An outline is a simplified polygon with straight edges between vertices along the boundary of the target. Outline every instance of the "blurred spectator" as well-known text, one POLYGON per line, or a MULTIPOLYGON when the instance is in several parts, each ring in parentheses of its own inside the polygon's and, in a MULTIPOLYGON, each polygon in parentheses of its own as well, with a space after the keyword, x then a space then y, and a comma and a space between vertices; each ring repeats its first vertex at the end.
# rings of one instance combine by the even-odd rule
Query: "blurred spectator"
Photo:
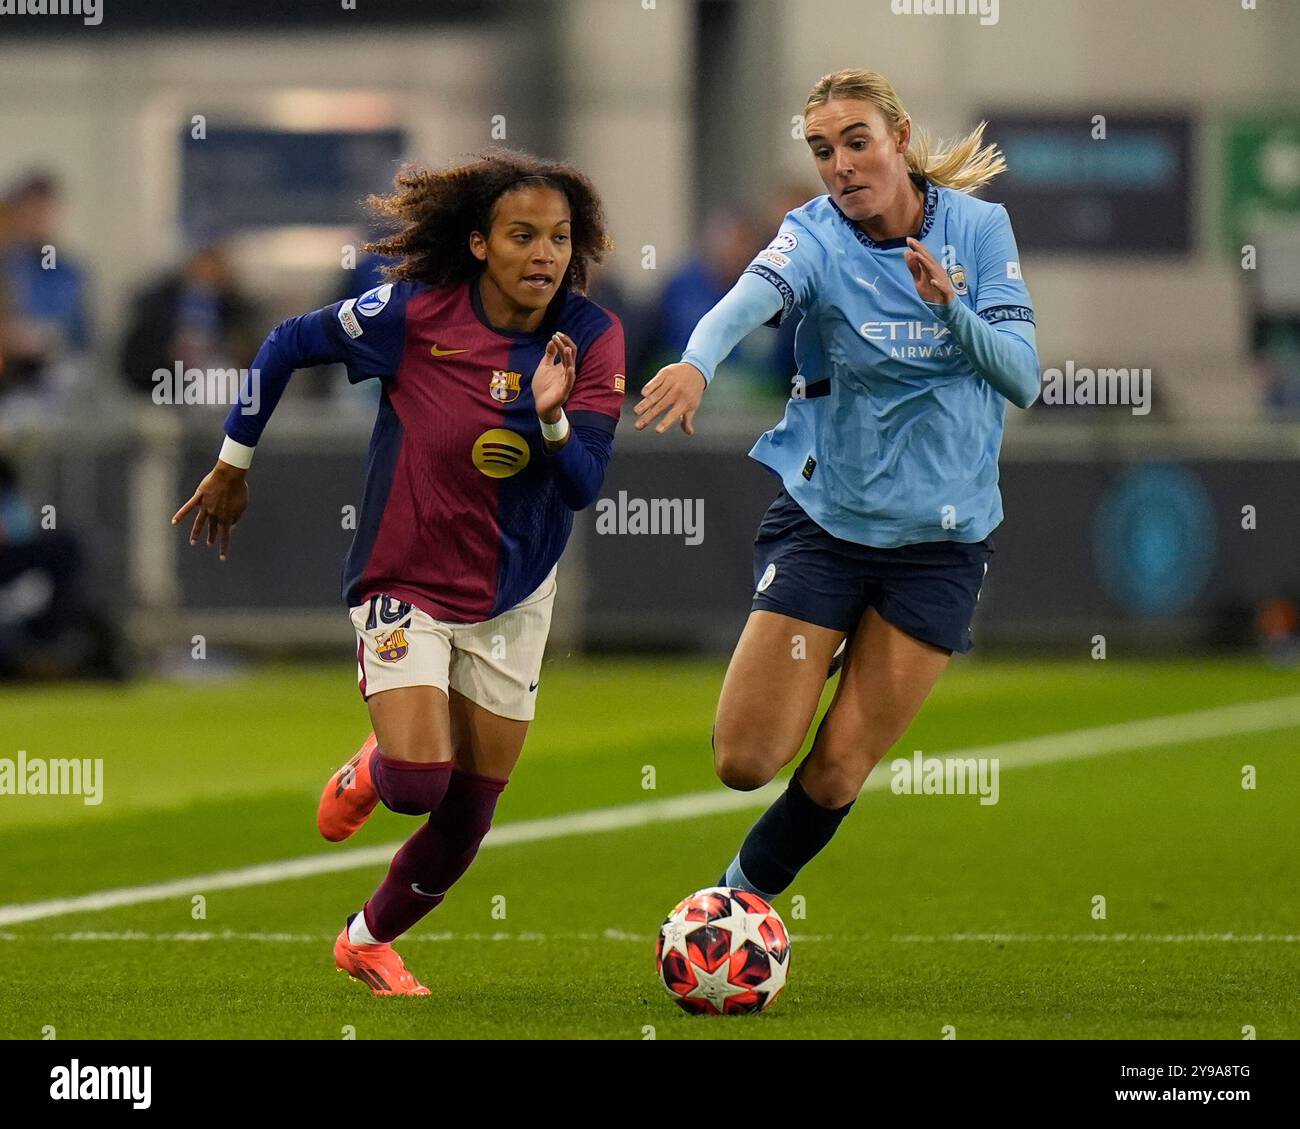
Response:
POLYGON ((128 669, 120 634, 112 623, 81 597, 83 557, 77 538, 61 530, 41 530, 32 508, 20 494, 14 465, 0 454, 0 679, 78 677, 125 678, 128 669))
POLYGON ((333 290, 326 300, 326 304, 361 296, 369 290, 384 283, 381 270, 390 260, 363 251, 357 259, 354 269, 345 269, 341 271, 333 290))
POLYGON ((155 386, 154 374, 157 369, 173 370, 179 361, 183 367, 203 370, 247 367, 260 344, 262 335, 254 324, 254 307, 237 286, 225 249, 218 243, 210 243, 197 250, 179 270, 168 272, 147 285, 136 298, 121 353, 121 370, 131 387, 151 394, 155 386))
POLYGON ((1300 417, 1300 315, 1290 317, 1257 313, 1253 319, 1252 334, 1252 352, 1262 371, 1265 404, 1271 413, 1289 417, 1300 417))
POLYGON ((1256 610, 1256 632, 1265 654, 1273 662, 1279 665, 1294 665, 1300 661, 1300 609, 1294 601, 1284 596, 1279 595, 1262 603, 1256 610))
MULTIPOLYGON (((305 373, 306 378, 297 382, 298 394, 315 399, 333 395, 335 403, 369 422, 377 409, 380 397, 378 382, 364 381, 354 385, 347 380, 341 366, 323 366, 305 373), (326 377, 332 368, 335 372, 332 380, 326 377)), ((381 270, 391 260, 366 252, 360 252, 352 269, 342 269, 335 278, 322 304, 326 305, 362 295, 385 282, 381 270)), ((367 237, 357 232, 351 241, 354 246, 364 243, 367 237)))
MULTIPOLYGON (((21 179, 6 193, 4 230, 0 234, 0 283, 5 305, 5 357, 0 394, 36 401, 46 407, 59 406, 87 372, 84 355, 90 346, 91 329, 87 309, 87 276, 57 239, 62 201, 59 183, 49 172, 34 172, 21 179)), ((14 399, 4 404, 7 414, 15 410, 14 399)))
MULTIPOLYGON (((7 381, 7 331, 8 317, 7 288, 2 274, 0 274, 0 404, 2 404, 7 381)), ((4 201, 0 199, 0 250, 6 246, 10 223, 10 209, 4 201)))
MULTIPOLYGON (((646 340, 633 365, 635 376, 632 383, 636 387, 665 364, 679 359, 696 324, 728 291, 765 241, 754 218, 741 212, 721 212, 709 217, 699 240, 700 252, 672 273, 655 307, 646 340)), ((771 367, 772 331, 761 328, 740 342, 724 364, 739 370, 751 385, 768 390, 778 385, 788 387, 789 374, 776 374, 771 367)))

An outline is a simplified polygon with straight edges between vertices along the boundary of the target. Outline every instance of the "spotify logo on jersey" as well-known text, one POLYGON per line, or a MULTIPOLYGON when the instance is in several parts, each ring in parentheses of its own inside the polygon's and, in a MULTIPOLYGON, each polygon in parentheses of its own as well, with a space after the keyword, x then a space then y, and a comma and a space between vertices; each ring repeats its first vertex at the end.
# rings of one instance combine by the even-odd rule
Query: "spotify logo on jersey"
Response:
POLYGON ((526 467, 530 458, 530 451, 527 443, 522 436, 508 429, 492 429, 483 433, 475 442, 473 450, 473 463, 485 475, 496 478, 504 478, 512 476, 526 467))

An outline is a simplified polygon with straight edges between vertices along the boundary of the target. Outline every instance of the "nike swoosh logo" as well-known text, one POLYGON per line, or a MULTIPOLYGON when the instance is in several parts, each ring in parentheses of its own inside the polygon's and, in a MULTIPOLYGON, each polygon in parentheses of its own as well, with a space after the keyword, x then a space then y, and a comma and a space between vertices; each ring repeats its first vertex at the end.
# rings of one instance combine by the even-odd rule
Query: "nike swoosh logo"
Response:
POLYGON ((441 894, 431 894, 421 889, 418 883, 412 882, 411 885, 411 889, 417 894, 421 896, 430 898, 444 896, 441 894))
POLYGON ((539 685, 539 682, 532 682, 530 686, 530 692, 536 691, 539 685))
POLYGON ((466 349, 440 349, 435 343, 431 350, 432 355, 436 357, 455 355, 470 351, 466 349))

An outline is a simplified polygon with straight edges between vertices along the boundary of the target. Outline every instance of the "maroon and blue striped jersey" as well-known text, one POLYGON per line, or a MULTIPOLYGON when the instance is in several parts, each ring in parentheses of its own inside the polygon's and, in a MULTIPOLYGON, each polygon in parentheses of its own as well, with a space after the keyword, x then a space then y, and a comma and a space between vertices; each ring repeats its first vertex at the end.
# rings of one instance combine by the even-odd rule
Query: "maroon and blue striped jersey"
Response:
POLYGON ((365 490, 356 533, 343 568, 343 597, 351 607, 380 592, 410 603, 437 619, 463 623, 484 621, 514 606, 538 588, 564 551, 575 511, 592 504, 602 484, 625 389, 624 333, 617 316, 566 287, 555 297, 538 332, 515 332, 494 327, 486 319, 474 280, 442 289, 411 282, 391 283, 276 326, 253 363, 262 383, 259 411, 245 416, 237 405, 227 420, 226 433, 241 444, 255 445, 294 368, 342 362, 352 383, 374 378, 381 383, 379 408, 369 447, 365 490), (576 381, 564 409, 572 430, 567 442, 553 453, 545 449, 530 384, 552 332, 567 333, 576 345, 576 381))

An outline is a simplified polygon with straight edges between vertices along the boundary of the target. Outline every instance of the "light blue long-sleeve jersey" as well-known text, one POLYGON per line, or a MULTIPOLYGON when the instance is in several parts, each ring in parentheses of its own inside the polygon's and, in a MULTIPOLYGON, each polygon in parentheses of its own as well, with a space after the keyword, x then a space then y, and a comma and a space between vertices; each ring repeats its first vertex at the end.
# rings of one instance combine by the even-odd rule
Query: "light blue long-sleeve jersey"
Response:
POLYGON ((997 466, 1007 400, 1026 408, 1039 394, 1039 374, 1032 303, 1023 279, 1008 215, 1003 207, 915 178, 926 194, 923 221, 916 236, 948 271, 957 295, 947 307, 922 301, 904 260, 905 238, 875 242, 823 195, 787 215, 774 241, 754 259, 731 292, 699 323, 683 357, 711 379, 715 365, 743 335, 766 320, 776 325, 798 307, 804 316, 796 332, 794 392, 781 423, 759 439, 750 454, 778 474, 793 498, 824 529, 842 539, 884 548, 940 540, 980 542, 1003 520, 997 466))

